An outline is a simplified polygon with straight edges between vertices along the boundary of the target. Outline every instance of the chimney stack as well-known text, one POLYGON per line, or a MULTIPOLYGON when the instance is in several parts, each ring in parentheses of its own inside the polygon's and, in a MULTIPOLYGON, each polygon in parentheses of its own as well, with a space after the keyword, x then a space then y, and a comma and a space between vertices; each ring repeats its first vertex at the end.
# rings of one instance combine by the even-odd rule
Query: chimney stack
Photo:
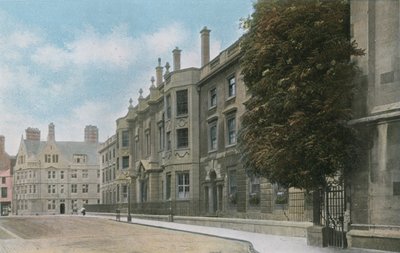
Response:
POLYGON ((26 140, 39 141, 40 141, 40 130, 37 128, 32 128, 30 127, 25 130, 26 134, 26 140))
POLYGON ((55 125, 52 123, 50 123, 48 129, 48 136, 47 141, 55 141, 55 125))
POLYGON ((5 152, 5 137, 2 135, 0 135, 0 155, 4 154, 5 152))
POLYGON ((177 47, 172 51, 173 55, 173 70, 176 71, 181 69, 181 50, 177 47))
POLYGON ((204 27, 201 31, 201 67, 202 67, 207 64, 210 60, 210 31, 212 31, 206 28, 208 27, 204 27))
POLYGON ((86 125, 84 132, 84 136, 85 142, 90 143, 98 143, 98 128, 96 126, 88 125, 87 127, 86 125))
POLYGON ((163 67, 161 65, 161 58, 158 58, 158 66, 156 68, 156 85, 158 86, 162 83, 163 79, 162 81, 163 75, 163 67))

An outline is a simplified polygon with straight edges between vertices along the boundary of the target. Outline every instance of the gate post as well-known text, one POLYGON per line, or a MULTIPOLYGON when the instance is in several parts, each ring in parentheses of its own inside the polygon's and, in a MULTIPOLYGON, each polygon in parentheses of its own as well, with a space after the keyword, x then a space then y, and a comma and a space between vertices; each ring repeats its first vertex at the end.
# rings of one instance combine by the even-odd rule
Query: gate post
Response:
POLYGON ((320 190, 316 190, 312 192, 313 202, 313 217, 312 221, 314 225, 321 225, 321 194, 320 190))
POLYGON ((324 192, 323 193, 321 189, 317 190, 316 190, 312 192, 313 199, 313 226, 308 227, 307 230, 307 245, 321 247, 325 247, 327 246, 326 239, 326 231, 325 227, 321 224, 321 205, 323 200, 324 192))

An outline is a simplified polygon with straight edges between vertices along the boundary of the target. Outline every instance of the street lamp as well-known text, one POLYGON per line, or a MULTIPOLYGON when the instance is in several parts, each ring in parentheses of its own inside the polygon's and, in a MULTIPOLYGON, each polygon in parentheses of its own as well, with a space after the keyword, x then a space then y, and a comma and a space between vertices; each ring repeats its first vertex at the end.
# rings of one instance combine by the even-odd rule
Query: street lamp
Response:
POLYGON ((117 180, 122 181, 128 182, 127 183, 127 187, 128 209, 127 221, 130 222, 131 222, 132 218, 131 217, 131 205, 130 201, 131 197, 130 195, 131 189, 132 179, 135 177, 132 175, 130 175, 129 171, 124 171, 126 172, 120 172, 119 176, 118 176, 117 180))

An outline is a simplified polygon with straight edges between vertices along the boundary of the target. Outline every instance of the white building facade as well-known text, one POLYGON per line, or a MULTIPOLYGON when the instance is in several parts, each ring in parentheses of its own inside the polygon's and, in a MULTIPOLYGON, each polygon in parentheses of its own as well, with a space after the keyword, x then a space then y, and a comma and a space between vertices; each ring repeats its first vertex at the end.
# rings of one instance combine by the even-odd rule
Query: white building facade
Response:
POLYGON ((97 127, 89 126, 85 127, 85 141, 78 142, 55 141, 55 126, 51 123, 49 126, 49 131, 47 141, 40 141, 40 130, 33 128, 26 129, 26 139, 22 139, 20 145, 14 170, 14 192, 13 213, 18 215, 47 214, 62 214, 75 212, 86 204, 96 204, 100 202, 100 174, 98 150, 98 132, 97 127))

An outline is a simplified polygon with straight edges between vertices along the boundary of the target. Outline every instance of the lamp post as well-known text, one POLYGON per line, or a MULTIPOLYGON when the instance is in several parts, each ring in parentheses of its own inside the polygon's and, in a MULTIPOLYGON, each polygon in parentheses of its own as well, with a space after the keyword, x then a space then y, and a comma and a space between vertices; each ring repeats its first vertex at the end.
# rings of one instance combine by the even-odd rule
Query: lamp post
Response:
POLYGON ((130 176, 128 176, 129 178, 127 189, 128 193, 127 195, 128 199, 128 211, 127 222, 131 222, 131 212, 130 197, 131 199, 130 193, 131 189, 132 177, 130 176))
POLYGON ((128 207, 127 222, 131 222, 132 218, 131 217, 131 189, 132 179, 135 177, 132 175, 130 175, 129 171, 125 171, 127 172, 120 172, 120 173, 117 180, 125 181, 127 186, 127 203, 128 207))

